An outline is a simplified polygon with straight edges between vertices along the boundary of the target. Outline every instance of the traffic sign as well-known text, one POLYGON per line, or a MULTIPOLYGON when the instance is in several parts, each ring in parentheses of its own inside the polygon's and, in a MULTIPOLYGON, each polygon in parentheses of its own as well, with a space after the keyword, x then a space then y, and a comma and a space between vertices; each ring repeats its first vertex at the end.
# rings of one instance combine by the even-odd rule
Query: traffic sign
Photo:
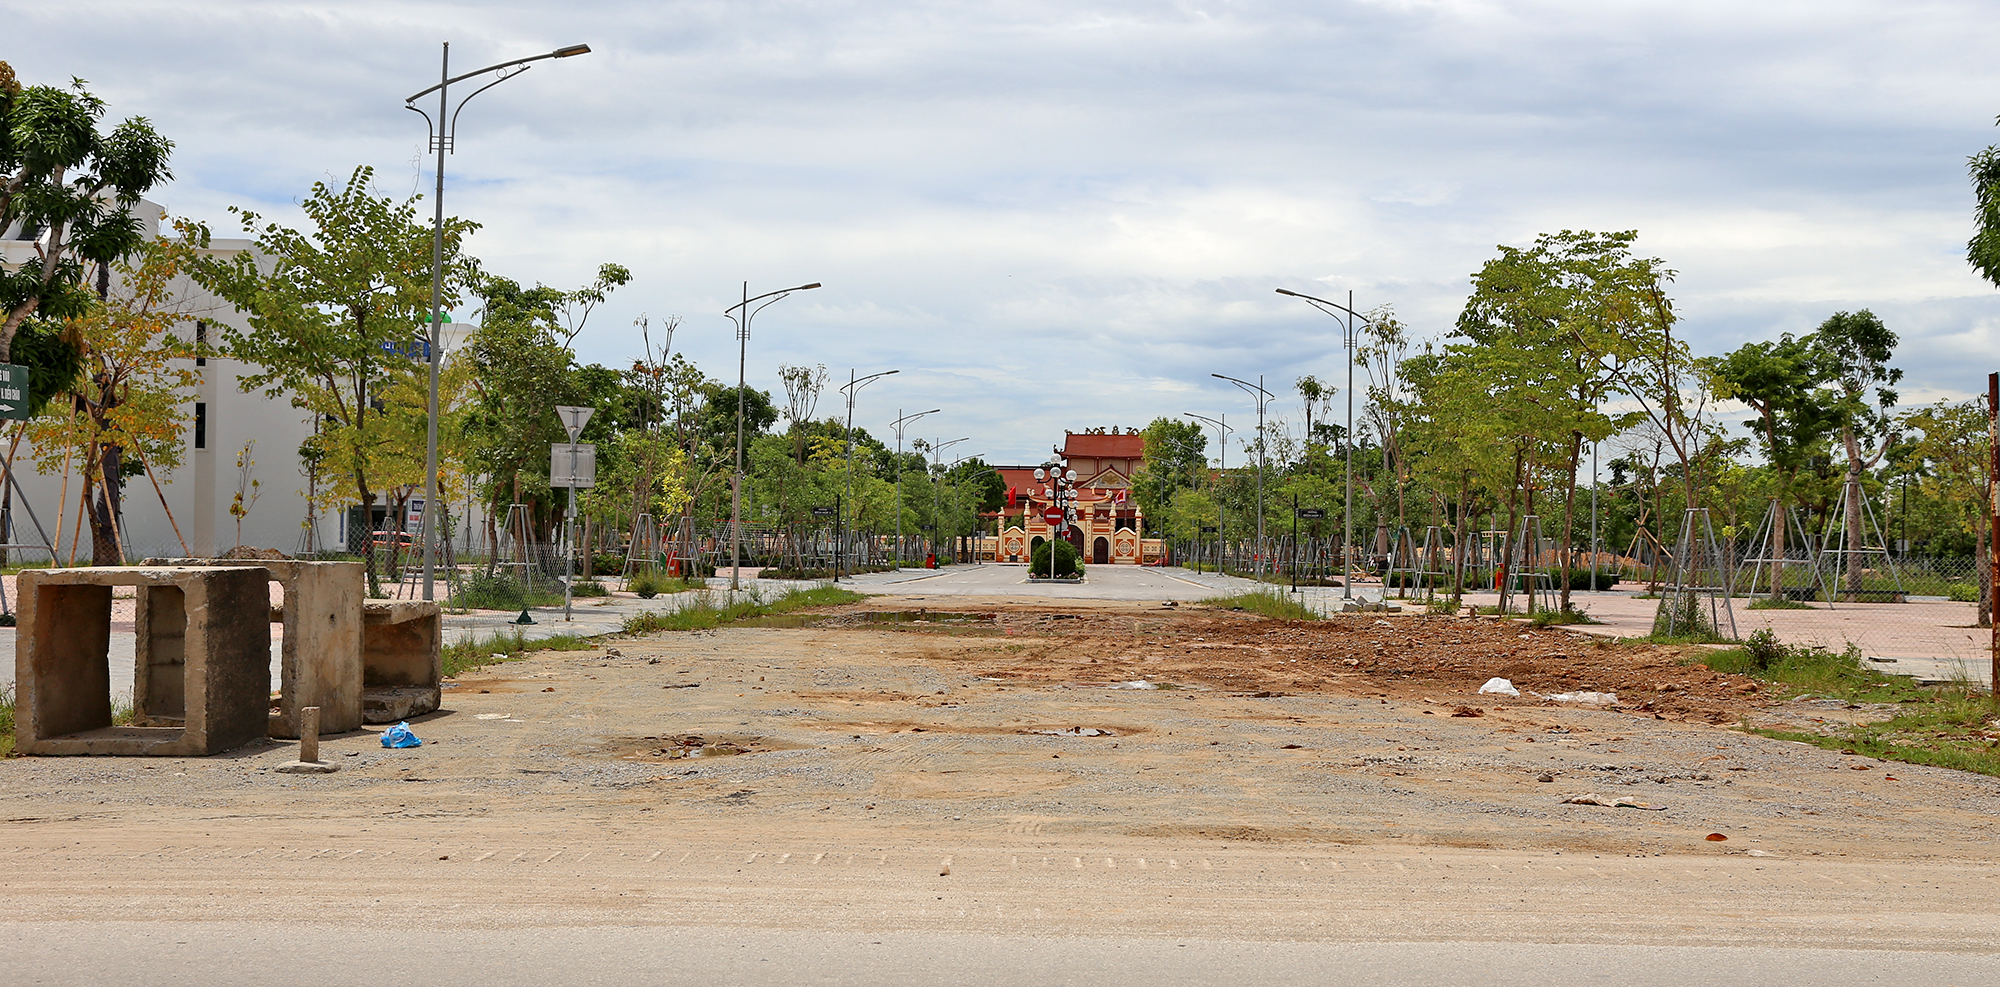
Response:
POLYGON ((1326 510, 1323 508, 1295 508, 1295 514, 1298 519, 1305 520, 1323 520, 1326 516, 1326 510))
POLYGON ((811 508, 811 514, 815 517, 831 517, 835 515, 836 511, 831 507, 819 506, 811 508))
POLYGON ((595 445, 590 443, 551 443, 550 487, 595 487, 595 445))
POLYGON ((575 443, 584 427, 594 414, 594 408, 577 406, 556 406, 556 410, 567 432, 571 443, 575 443))
POLYGON ((28 419, 29 373, 27 366, 0 363, 0 419, 24 421, 28 419))
POLYGON ((1043 520, 1051 526, 1056 526, 1061 525, 1065 518, 1064 513, 1060 508, 1051 507, 1044 510, 1042 514, 1043 520))

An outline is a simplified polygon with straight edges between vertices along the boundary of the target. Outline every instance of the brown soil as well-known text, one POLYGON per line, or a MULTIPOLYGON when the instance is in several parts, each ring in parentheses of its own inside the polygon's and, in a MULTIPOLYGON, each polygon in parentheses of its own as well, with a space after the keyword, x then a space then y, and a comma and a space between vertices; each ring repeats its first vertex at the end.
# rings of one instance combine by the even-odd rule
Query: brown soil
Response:
MULTIPOLYGON (((1005 870, 1033 857, 1049 868, 1074 859, 1195 861, 1234 847, 1297 855, 1305 876, 1328 854, 1489 854, 1681 860, 1762 868, 1772 859, 1931 867, 1939 881, 1981 887, 1998 873, 1957 863, 1991 859, 2000 779, 1880 761, 1742 734, 1735 723, 1793 713, 1741 677, 1717 674, 1666 649, 1616 645, 1487 619, 1366 615, 1298 624, 1203 608, 952 599, 948 618, 920 610, 937 602, 880 596, 808 626, 735 627, 617 641, 618 652, 539 653, 462 678, 446 694, 445 710, 411 724, 425 746, 392 752, 367 731, 323 740, 322 756, 342 769, 324 777, 274 773, 297 747, 272 743, 205 760, 17 758, 0 764, 1 815, 15 846, 61 862, 31 888, 124 901, 157 872, 125 870, 135 856, 186 861, 209 881, 278 855, 315 881, 325 853, 373 853, 385 860, 517 860, 588 856, 607 882, 675 847, 728 845, 785 861, 923 847, 935 874, 939 857, 1005 870), (1615 707, 1556 702, 1531 693, 1616 692, 1615 707), (1512 679, 1522 698, 1477 693, 1494 676, 1512 679), (1566 801, 1587 794, 1638 808, 1566 801)), ((1684 894, 1691 869, 1632 870, 1658 894, 1684 894)), ((1924 908, 1986 910, 1985 898, 1942 883, 1924 908)), ((1638 926, 1657 920, 1657 906, 1607 889, 1596 908, 1628 908, 1638 926)), ((1772 884, 1772 914, 1794 907, 1772 884)))

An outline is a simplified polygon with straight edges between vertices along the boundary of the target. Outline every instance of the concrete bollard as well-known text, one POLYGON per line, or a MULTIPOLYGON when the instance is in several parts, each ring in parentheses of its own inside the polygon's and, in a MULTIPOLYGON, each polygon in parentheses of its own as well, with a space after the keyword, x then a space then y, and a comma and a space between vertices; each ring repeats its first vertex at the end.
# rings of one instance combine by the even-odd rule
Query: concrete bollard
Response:
POLYGON ((318 752, 320 725, 320 709, 317 705, 300 708, 300 746, 298 759, 302 762, 311 763, 319 762, 318 752))
POLYGON ((319 745, 321 708, 317 706, 307 706, 297 709, 297 722, 300 742, 297 760, 278 765, 275 769, 278 773, 295 774, 329 774, 338 771, 338 766, 319 761, 319 745))

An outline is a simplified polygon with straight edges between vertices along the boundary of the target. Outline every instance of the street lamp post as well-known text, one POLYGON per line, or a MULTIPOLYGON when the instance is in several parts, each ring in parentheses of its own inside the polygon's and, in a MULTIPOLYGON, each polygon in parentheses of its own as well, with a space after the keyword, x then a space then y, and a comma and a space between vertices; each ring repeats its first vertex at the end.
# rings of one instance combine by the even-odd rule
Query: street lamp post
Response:
MULTIPOLYGON (((846 506, 851 509, 853 502, 853 471, 852 467, 853 439, 853 414, 856 395, 860 388, 877 379, 901 372, 897 370, 880 372, 859 378, 855 378, 855 370, 850 368, 850 383, 840 389, 846 396, 847 413, 846 424, 846 506)), ((837 535, 834 580, 838 581, 840 573, 843 547, 841 535, 837 535)), ((840 527, 845 528, 845 507, 840 518, 840 527)))
POLYGON ((1353 464, 1353 382, 1354 354, 1357 338, 1354 320, 1359 319, 1366 324, 1373 325, 1372 320, 1352 309, 1353 294, 1350 289, 1347 305, 1299 293, 1278 287, 1277 293, 1303 300, 1333 317, 1343 326, 1344 343, 1348 352, 1347 365, 1347 433, 1345 437, 1346 451, 1346 503, 1343 520, 1343 599, 1352 599, 1352 552, 1353 464))
POLYGON ((743 285, 743 300, 723 312, 735 324, 739 342, 739 378, 734 481, 732 493, 732 561, 731 592, 740 589, 741 547, 741 494, 745 476, 744 469, 745 366, 747 355, 747 344, 754 315, 794 292, 821 288, 818 282, 770 292, 753 297, 747 295, 747 280, 743 285), (749 307, 756 302, 763 302, 754 308, 749 307))
POLYGON ((428 149, 436 153, 434 205, 433 272, 428 335, 429 380, 427 405, 426 490, 423 518, 423 600, 434 600, 435 547, 437 526, 437 426, 442 314, 441 305, 443 250, 443 197, 446 154, 454 150, 457 115, 472 97, 532 67, 527 63, 552 58, 564 58, 591 52, 587 44, 570 45, 542 54, 496 64, 452 77, 449 70, 449 42, 443 43, 440 82, 407 98, 405 108, 425 117, 429 133, 428 149), (491 72, 500 72, 499 76, 459 100, 456 109, 449 105, 449 87, 454 83, 491 72), (437 119, 433 120, 415 101, 435 91, 438 95, 437 119))
POLYGON ((942 409, 934 409, 903 416, 898 408, 899 416, 890 426, 896 431, 897 443, 896 490, 896 528, 895 561, 898 568, 902 565, 904 547, 901 523, 904 507, 901 495, 902 457, 905 430, 908 424, 927 415, 937 413, 942 409))
MULTIPOLYGON (((935 556, 942 529, 940 522, 941 503, 939 495, 941 488, 941 477, 933 480, 934 492, 934 503, 930 555, 935 556)), ((969 436, 938 444, 934 443, 932 447, 934 468, 943 464, 941 454, 944 449, 963 441, 969 441, 969 436)))
MULTIPOLYGON (((1219 472, 1226 473, 1227 434, 1232 430, 1226 425, 1226 413, 1221 414, 1221 421, 1192 413, 1184 413, 1184 417, 1189 417, 1215 426, 1218 430, 1218 445, 1220 449, 1219 472)), ((1218 511, 1218 549, 1216 560, 1217 573, 1221 574, 1224 537, 1224 531, 1222 499, 1218 493, 1216 500, 1218 511)))
POLYGON ((1263 377, 1260 373, 1258 384, 1220 374, 1210 374, 1214 377, 1230 382, 1251 395, 1256 405, 1258 417, 1257 442, 1258 450, 1256 548, 1256 574, 1261 577, 1264 571, 1264 561, 1265 550, 1263 493, 1266 464, 1266 447, 1264 425, 1264 418, 1266 407, 1272 395, 1262 387, 1263 377))

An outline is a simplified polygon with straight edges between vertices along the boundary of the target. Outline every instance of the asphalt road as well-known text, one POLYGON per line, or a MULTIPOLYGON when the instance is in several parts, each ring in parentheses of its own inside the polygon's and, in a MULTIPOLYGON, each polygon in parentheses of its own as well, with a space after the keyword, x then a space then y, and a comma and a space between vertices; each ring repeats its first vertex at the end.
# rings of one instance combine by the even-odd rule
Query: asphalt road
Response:
POLYGON ((1441 942, 1327 943, 1054 935, 1033 937, 930 932, 778 931, 729 928, 590 927, 433 930, 396 925, 276 925, 254 920, 195 923, 0 922, 0 953, 7 957, 5 980, 21 987, 131 983, 199 983, 213 987, 268 987, 272 984, 369 982, 447 987, 542 984, 770 985, 1031 985, 1043 987, 1074 985, 1325 985, 1404 987, 1465 983, 1502 987, 1741 985, 1788 987, 1883 984, 1967 987, 2000 982, 2000 958, 1979 954, 1759 947, 1704 947, 1441 942))

